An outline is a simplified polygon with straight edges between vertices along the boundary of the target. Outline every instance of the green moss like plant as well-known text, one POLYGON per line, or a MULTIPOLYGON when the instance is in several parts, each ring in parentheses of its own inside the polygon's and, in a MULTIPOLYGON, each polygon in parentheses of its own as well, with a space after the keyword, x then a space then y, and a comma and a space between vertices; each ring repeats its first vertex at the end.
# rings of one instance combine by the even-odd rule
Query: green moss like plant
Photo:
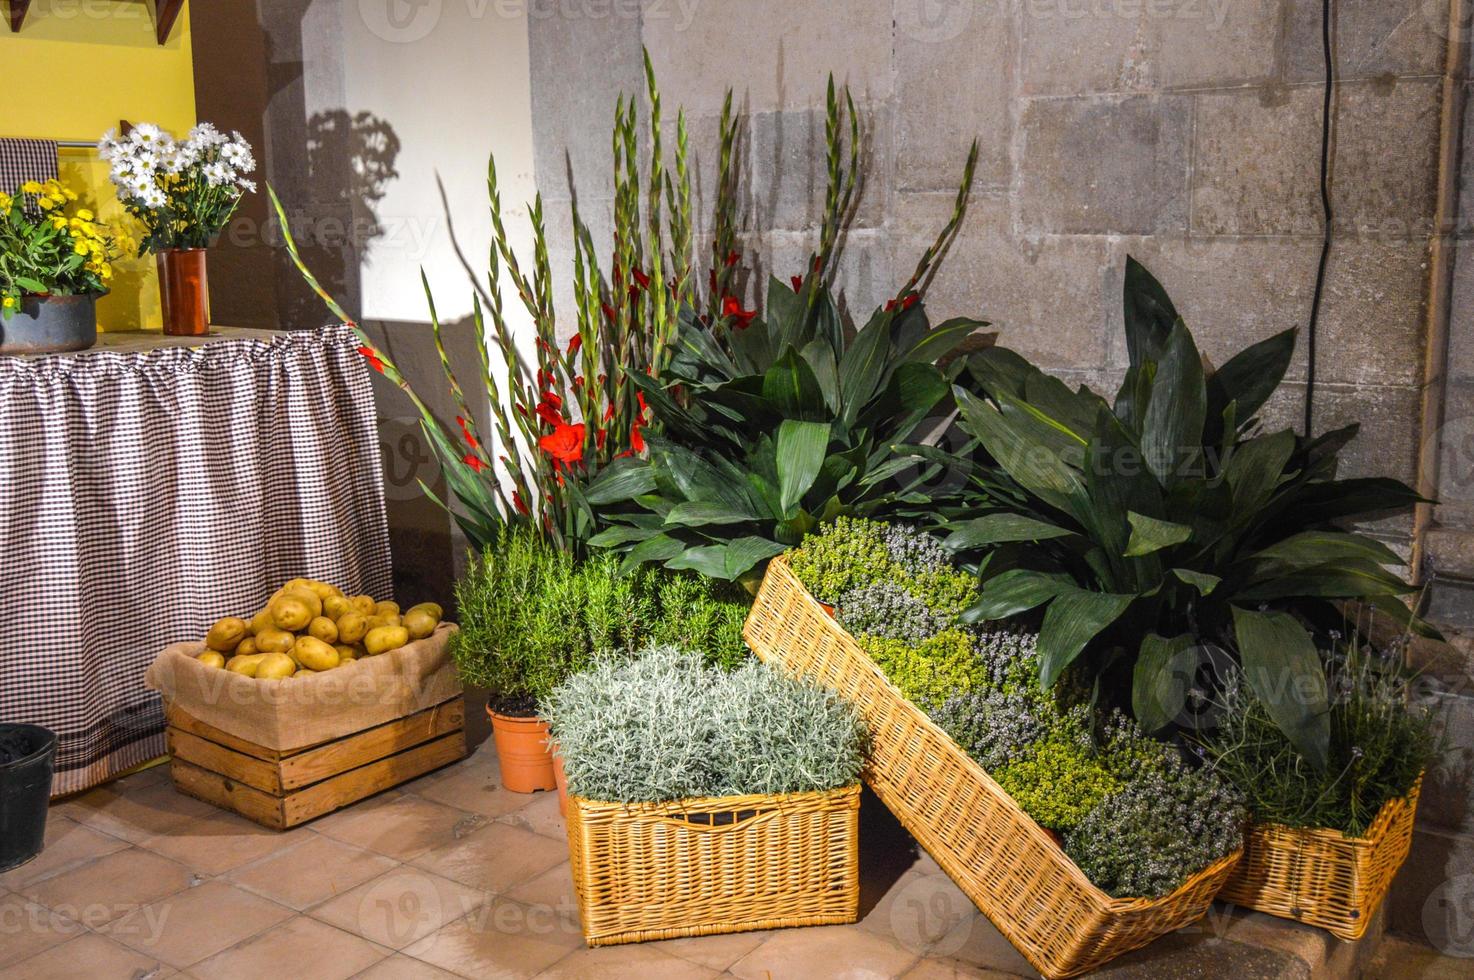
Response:
POLYGON ((1008 764, 991 774, 1003 789, 1040 825, 1055 830, 1069 829, 1079 823, 1106 797, 1120 788, 1121 783, 1094 753, 1064 732, 1055 732, 1033 746, 1024 758, 1008 764))
POLYGON ((731 668, 749 657, 739 631, 749 606, 736 588, 697 576, 648 566, 622 575, 619 558, 605 552, 580 561, 531 528, 507 527, 498 534, 495 545, 471 561, 455 592, 461 629, 451 639, 451 653, 463 682, 493 691, 495 709, 510 714, 530 714, 553 687, 606 651, 630 651, 655 640, 682 643, 711 662, 731 668))
POLYGON ((790 677, 753 659, 731 672, 706 665, 701 656, 664 646, 650 648, 635 656, 608 656, 556 687, 545 700, 543 712, 558 743, 571 793, 591 799, 624 802, 665 802, 691 798, 827 790, 855 783, 862 764, 863 729, 853 709, 831 691, 790 677))
POLYGON ((971 692, 986 680, 985 666, 973 648, 971 633, 955 627, 935 634, 914 647, 903 641, 871 635, 859 637, 860 644, 908 700, 924 708, 939 705, 952 695, 971 692))
POLYGON ((843 593, 854 587, 898 576, 902 570, 892 559, 885 542, 885 525, 875 521, 846 517, 840 517, 818 533, 805 539, 803 546, 790 553, 790 568, 810 593, 822 602, 835 603, 843 593))

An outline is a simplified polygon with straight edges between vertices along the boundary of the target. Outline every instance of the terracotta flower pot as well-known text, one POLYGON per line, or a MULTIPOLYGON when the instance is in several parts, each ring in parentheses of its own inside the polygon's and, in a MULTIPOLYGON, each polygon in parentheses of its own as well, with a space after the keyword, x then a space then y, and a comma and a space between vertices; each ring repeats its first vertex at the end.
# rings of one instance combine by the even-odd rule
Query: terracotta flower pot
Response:
POLYGON ((567 781, 562 757, 556 746, 553 746, 553 761, 554 773, 559 799, 560 815, 566 816, 569 803, 567 781))
POLYGON ((206 251, 202 249, 167 249, 157 254, 163 328, 164 334, 180 336, 202 336, 208 334, 209 322, 206 265, 206 251))
POLYGON ((833 604, 821 602, 819 604, 830 618, 836 618, 836 608, 833 604))
POLYGON ((515 717, 498 714, 488 707, 487 711, 492 723, 494 740, 499 760, 503 786, 511 792, 526 793, 557 788, 552 754, 547 745, 549 730, 546 723, 535 717, 515 717))

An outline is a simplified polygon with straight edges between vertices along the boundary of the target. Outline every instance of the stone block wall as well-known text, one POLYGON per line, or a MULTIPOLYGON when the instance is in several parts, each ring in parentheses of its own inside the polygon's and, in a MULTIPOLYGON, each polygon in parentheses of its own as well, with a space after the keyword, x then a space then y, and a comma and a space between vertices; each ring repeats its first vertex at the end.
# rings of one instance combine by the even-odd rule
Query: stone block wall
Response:
MULTIPOLYGON (((895 292, 948 215, 969 142, 980 141, 977 181, 966 223, 927 301, 934 319, 968 313, 995 323, 1000 341, 1069 379, 1113 392, 1128 362, 1120 324, 1120 283, 1126 255, 1138 257, 1165 283, 1208 357, 1218 362, 1246 345, 1308 318, 1320 242, 1321 8, 1314 0, 752 0, 616 0, 570 4, 529 20, 538 183, 554 216, 575 192, 598 240, 607 240, 609 129, 616 93, 643 91, 639 49, 649 48, 669 120, 685 105, 697 158, 697 199, 709 207, 717 116, 728 84, 747 118, 745 240, 756 280, 797 273, 815 237, 825 188, 819 164, 826 74, 849 84, 867 124, 868 179, 842 264, 841 286, 860 317, 895 292)), ((1425 576, 1440 575, 1440 617, 1474 627, 1474 551, 1474 421, 1474 379, 1474 265, 1456 261, 1471 222, 1458 214, 1456 168, 1466 59, 1448 0, 1336 0, 1333 201, 1336 218, 1318 334, 1314 425, 1318 431, 1360 421, 1343 473, 1390 475, 1438 492, 1445 502, 1421 522, 1425 576)), ((1468 790, 1452 788, 1426 809, 1412 866, 1391 906, 1393 927, 1424 936, 1424 906, 1436 905, 1474 853, 1468 790)), ((1270 423, 1300 427, 1307 379, 1304 337, 1287 382, 1267 409, 1270 423)), ((1474 745, 1468 657, 1444 674, 1456 743, 1474 745)), ((1409 555, 1418 531, 1406 516, 1379 522, 1373 530, 1409 555)), ((554 227, 553 267, 568 266, 566 219, 554 227)))

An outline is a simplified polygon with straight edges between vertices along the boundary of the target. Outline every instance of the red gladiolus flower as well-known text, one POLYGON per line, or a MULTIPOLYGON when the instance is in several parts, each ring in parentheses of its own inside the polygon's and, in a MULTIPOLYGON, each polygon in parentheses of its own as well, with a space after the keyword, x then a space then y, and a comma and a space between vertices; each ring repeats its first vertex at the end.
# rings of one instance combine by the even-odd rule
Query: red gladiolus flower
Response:
POLYGON ((478 473, 482 472, 485 469, 486 465, 481 459, 473 454, 468 454, 463 457, 462 462, 478 473))
POLYGON ((617 318, 617 314, 613 307, 606 302, 600 304, 604 315, 609 320, 614 322, 617 318))
POLYGON ((384 363, 377 355, 374 349, 366 345, 357 347, 357 352, 366 358, 372 368, 383 375, 385 369, 384 363))
POLYGON ((576 375, 573 379, 572 383, 574 388, 579 388, 583 386, 584 382, 584 377, 581 375, 576 375))
POLYGON ((723 298, 722 315, 733 318, 735 329, 745 329, 749 326, 751 321, 756 315, 756 310, 744 310, 736 298, 729 295, 723 298))
POLYGON ((603 428, 596 429, 596 443, 597 449, 601 451, 604 449, 607 439, 607 430, 603 428))
POLYGON ((570 339, 567 348, 567 354, 570 356, 580 349, 582 344, 582 339, 581 334, 575 333, 570 339))
POLYGON ((648 289, 650 282, 650 277, 637 268, 632 270, 632 275, 638 288, 643 289, 648 289))
POLYGON ((469 446, 474 449, 479 447, 479 443, 472 433, 466 420, 462 416, 457 416, 456 421, 461 430, 466 441, 469 446))
POLYGON ((728 267, 735 266, 739 259, 739 255, 737 251, 734 250, 729 252, 724 261, 724 264, 728 267))
POLYGON ((541 437, 538 442, 541 449, 559 463, 571 464, 582 460, 585 429, 584 423, 574 423, 558 422, 553 433, 541 437))
POLYGON ((615 412, 615 408, 612 402, 608 406, 602 421, 606 423, 613 419, 615 412))
POLYGON ((560 397, 550 392, 544 392, 541 399, 536 408, 537 415, 545 422, 556 427, 564 422, 561 412, 562 401, 560 397))
POLYGON ((804 279, 801 275, 790 276, 791 284, 794 292, 797 293, 802 290, 804 279))
POLYGON ((918 298, 916 294, 912 293, 905 296, 904 298, 888 300, 884 308, 886 312, 890 312, 894 311, 898 308, 903 311, 911 308, 917 302, 918 298))
POLYGON ((643 424, 640 418, 637 418, 632 422, 629 441, 631 447, 634 452, 643 452, 645 448, 645 443, 641 431, 643 424))
POLYGON ((513 503, 516 510, 523 515, 529 515, 530 512, 525 502, 521 496, 519 491, 514 490, 512 496, 513 503))

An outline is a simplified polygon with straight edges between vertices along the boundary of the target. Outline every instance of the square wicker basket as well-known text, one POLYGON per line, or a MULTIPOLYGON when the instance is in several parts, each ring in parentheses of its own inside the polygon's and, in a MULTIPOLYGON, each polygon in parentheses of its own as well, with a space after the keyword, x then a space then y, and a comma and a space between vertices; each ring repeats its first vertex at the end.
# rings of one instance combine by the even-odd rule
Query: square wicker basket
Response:
POLYGON ((858 820, 860 785, 830 791, 685 800, 658 804, 633 804, 593 801, 570 795, 567 820, 571 865, 587 945, 595 946, 764 929, 855 922, 858 912, 858 820))
POLYGON ((870 732, 871 746, 864 777, 874 792, 1007 939, 1046 977, 1061 978, 1081 974, 1201 917, 1241 856, 1237 851, 1197 873, 1172 893, 1156 899, 1113 898, 1091 883, 1055 842, 970 756, 895 688, 859 646, 801 585, 781 555, 770 563, 743 635, 760 658, 831 688, 858 706, 870 732))
POLYGON ((1294 828, 1276 824, 1254 824, 1249 831, 1244 857, 1227 881, 1219 898, 1252 909, 1322 928, 1347 941, 1362 937, 1409 851, 1421 781, 1408 796, 1386 802, 1363 838, 1350 838, 1335 830, 1294 828))

